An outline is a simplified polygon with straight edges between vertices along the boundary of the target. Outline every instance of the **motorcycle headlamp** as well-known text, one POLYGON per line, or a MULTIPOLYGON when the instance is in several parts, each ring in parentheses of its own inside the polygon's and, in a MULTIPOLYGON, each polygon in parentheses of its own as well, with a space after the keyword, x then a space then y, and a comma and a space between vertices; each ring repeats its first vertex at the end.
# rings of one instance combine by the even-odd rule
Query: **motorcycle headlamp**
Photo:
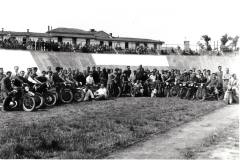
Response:
POLYGON ((27 86, 24 87, 25 91, 29 92, 27 91, 29 91, 29 87, 27 86))

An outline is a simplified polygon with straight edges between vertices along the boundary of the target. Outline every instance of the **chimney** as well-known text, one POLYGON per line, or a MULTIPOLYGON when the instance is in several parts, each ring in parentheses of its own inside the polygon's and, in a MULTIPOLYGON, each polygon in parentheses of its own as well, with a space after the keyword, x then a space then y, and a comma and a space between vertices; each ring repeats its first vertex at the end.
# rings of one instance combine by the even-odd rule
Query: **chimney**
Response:
POLYGON ((112 37, 112 33, 109 33, 110 37, 112 37))
POLYGON ((50 31, 50 26, 48 26, 48 31, 50 31))
POLYGON ((51 29, 52 31, 52 27, 51 25, 51 29))
POLYGON ((29 33, 29 29, 27 29, 27 33, 29 33))
POLYGON ((4 28, 2 28, 2 32, 4 32, 4 28))
POLYGON ((95 32, 95 29, 90 29, 90 32, 95 32))

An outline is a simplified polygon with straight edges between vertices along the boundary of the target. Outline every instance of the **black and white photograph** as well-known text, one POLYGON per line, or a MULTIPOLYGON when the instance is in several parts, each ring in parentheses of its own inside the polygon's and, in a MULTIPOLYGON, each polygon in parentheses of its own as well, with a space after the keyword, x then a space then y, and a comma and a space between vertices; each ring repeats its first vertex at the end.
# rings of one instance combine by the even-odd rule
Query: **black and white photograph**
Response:
POLYGON ((0 159, 155 159, 166 160, 175 159, 239 160, 239 113, 240 41, 240 0, 234 0, 0 0, 0 159))

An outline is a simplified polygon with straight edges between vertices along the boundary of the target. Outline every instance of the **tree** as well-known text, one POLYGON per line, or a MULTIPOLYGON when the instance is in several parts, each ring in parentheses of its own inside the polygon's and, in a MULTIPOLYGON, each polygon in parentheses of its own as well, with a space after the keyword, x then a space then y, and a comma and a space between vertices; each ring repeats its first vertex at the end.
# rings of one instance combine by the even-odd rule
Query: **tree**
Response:
POLYGON ((209 46, 209 41, 211 41, 211 38, 207 35, 203 35, 202 37, 205 42, 207 50, 207 51, 211 51, 212 49, 210 45, 209 46))
POLYGON ((221 41, 221 45, 225 46, 229 39, 227 38, 229 38, 227 34, 226 34, 222 36, 220 40, 221 41))

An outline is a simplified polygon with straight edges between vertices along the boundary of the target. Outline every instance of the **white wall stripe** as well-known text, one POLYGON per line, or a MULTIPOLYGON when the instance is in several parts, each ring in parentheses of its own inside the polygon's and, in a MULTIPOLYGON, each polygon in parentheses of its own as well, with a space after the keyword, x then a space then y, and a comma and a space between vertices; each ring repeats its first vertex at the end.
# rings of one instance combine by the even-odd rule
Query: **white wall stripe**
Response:
POLYGON ((94 60, 97 66, 98 65, 126 65, 135 66, 139 66, 140 64, 144 66, 162 66, 167 67, 169 66, 168 61, 166 56, 162 56, 146 55, 129 55, 111 54, 92 54, 94 60))

